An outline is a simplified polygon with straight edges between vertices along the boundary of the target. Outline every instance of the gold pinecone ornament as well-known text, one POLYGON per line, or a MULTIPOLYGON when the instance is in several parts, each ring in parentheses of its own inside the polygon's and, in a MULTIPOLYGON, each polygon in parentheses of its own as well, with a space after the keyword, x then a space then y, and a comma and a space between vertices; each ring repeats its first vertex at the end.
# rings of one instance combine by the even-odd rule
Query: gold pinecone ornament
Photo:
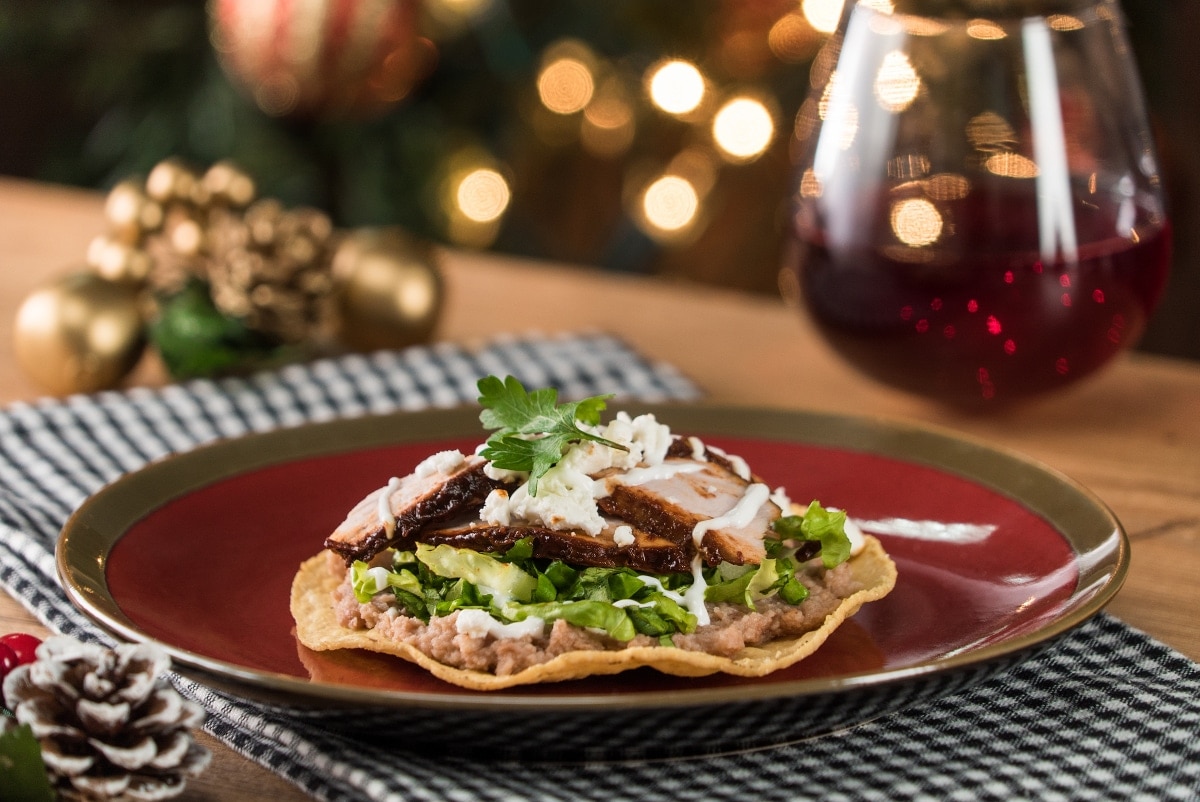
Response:
POLYGON ((347 350, 399 349, 431 338, 445 300, 442 276, 433 244, 398 228, 336 229, 326 213, 309 207, 286 208, 278 199, 258 196, 255 181, 232 162, 221 160, 202 172, 173 157, 157 163, 144 179, 126 179, 111 189, 104 203, 107 230, 95 237, 86 251, 86 268, 39 288, 21 306, 13 330, 14 349, 25 372, 47 391, 60 395, 118 387, 136 366, 149 345, 173 379, 241 374, 347 350))
POLYGON ((188 780, 204 771, 212 755, 194 741, 191 731, 202 723, 205 711, 198 705, 183 698, 162 676, 169 666, 169 658, 160 648, 147 644, 128 644, 109 649, 60 636, 48 639, 37 648, 37 661, 12 670, 3 681, 3 696, 18 723, 28 725, 41 746, 42 757, 55 790, 62 800, 161 800, 179 795, 188 780))
POLYGON ((311 208, 286 209, 278 200, 268 198, 254 202, 243 214, 217 213, 209 227, 211 255, 207 270, 213 301, 221 312, 242 320, 246 326, 289 344, 299 344, 327 333, 331 306, 332 277, 330 267, 334 231, 328 215, 311 208))

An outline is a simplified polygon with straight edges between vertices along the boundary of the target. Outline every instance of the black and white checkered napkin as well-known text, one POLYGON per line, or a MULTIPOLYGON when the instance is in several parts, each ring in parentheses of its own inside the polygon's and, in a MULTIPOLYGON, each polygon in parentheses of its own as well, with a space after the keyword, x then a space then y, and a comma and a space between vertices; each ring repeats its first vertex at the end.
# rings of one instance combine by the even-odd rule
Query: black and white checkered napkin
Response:
MULTIPOLYGON (((323 800, 565 800, 826 800, 1200 800, 1200 665, 1103 614, 1025 664, 968 691, 823 738, 750 752, 699 758, 598 765, 529 765, 407 754, 350 738, 180 679, 181 690, 207 706, 209 732, 323 800)), ((0 412, 0 582, 52 629, 83 639, 107 639, 69 603, 56 584, 53 551, 58 532, 73 510, 102 485, 158 457, 222 437, 343 416, 452 405, 475 400, 478 376, 513 374, 530 386, 554 385, 571 397, 607 392, 644 400, 692 399, 699 391, 671 366, 648 361, 607 335, 500 339, 477 349, 441 346, 327 360, 254 377, 13 405, 0 412)))

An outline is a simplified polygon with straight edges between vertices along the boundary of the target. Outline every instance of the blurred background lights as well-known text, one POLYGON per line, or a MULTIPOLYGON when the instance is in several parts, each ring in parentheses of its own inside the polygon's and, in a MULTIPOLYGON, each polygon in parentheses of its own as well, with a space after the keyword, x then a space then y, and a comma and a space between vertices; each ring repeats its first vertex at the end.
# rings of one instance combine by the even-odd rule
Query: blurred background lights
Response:
POLYGON ((572 114, 583 110, 591 99, 594 91, 594 80, 589 66, 577 58, 561 57, 549 62, 541 71, 537 80, 537 88, 540 100, 547 109, 558 114, 572 114))
POLYGON ((985 111, 971 119, 967 124, 965 133, 972 146, 978 150, 988 152, 992 151, 1005 150, 1016 144, 1016 135, 1012 127, 1003 117, 992 111, 985 111))
POLYGON ((651 230, 666 233, 676 232, 685 228, 695 220, 700 206, 699 193, 689 180, 677 175, 664 175, 656 180, 646 189, 642 199, 642 209, 645 219, 651 230))
POLYGON ((458 210, 469 220, 480 223, 492 222, 500 218, 508 206, 511 196, 508 183, 500 173, 491 168, 478 168, 469 172, 459 181, 455 195, 458 210))
POLYGON ((813 28, 822 33, 833 33, 836 29, 839 22, 844 4, 844 0, 803 0, 801 7, 803 14, 813 28))
POLYGON ((1003 28, 991 21, 983 19, 976 19, 970 21, 967 25, 966 32, 970 37, 981 40, 1000 40, 1006 38, 1007 35, 1003 28))
POLYGON ((1039 171, 1035 162, 1027 157, 1020 154, 1009 152, 1002 152, 994 154, 986 159, 984 163, 985 168, 992 174, 1003 177, 1027 179, 1036 177, 1039 171))
POLYGON ((789 13, 784 15, 772 25, 768 33, 768 46, 777 59, 787 63, 802 63, 812 59, 823 39, 803 15, 798 13, 789 13))
POLYGON ((896 237, 904 244, 913 247, 924 247, 935 243, 941 236, 944 224, 942 216, 933 203, 923 198, 910 198, 899 201, 893 206, 891 214, 891 225, 896 237))
POLYGON ((634 110, 619 78, 612 77, 601 82, 591 101, 584 110, 580 136, 581 144, 590 152, 599 156, 617 156, 625 152, 633 143, 636 131, 634 110))
POLYGON ((1047 23, 1052 29, 1065 32, 1070 31, 1080 30, 1084 28, 1084 24, 1079 18, 1065 14, 1054 14, 1047 18, 1047 23))
POLYGON ((773 138, 775 128, 771 113, 761 101, 747 97, 737 97, 727 102, 717 113, 713 122, 713 136, 719 148, 727 155, 737 160, 749 160, 757 157, 765 151, 773 138))
POLYGON ((434 19, 443 23, 463 22, 473 18, 481 17, 489 8, 494 0, 427 0, 425 7, 434 19))
POLYGON ((964 176, 952 173, 942 173, 930 177, 925 183, 925 192, 931 199, 946 201, 959 200, 966 197, 970 193, 971 187, 970 181, 964 176))
POLYGON ((670 60, 652 69, 648 82, 649 93, 653 103, 661 109, 671 114, 680 115, 693 111, 701 104, 705 91, 705 80, 698 68, 689 62, 681 60, 670 60))
POLYGON ((809 198, 821 197, 823 193, 823 184, 812 168, 808 168, 803 172, 799 186, 800 197, 809 198))
POLYGON ((874 84, 874 94, 881 107, 887 111, 894 113, 902 112, 910 106, 917 96, 921 87, 921 80, 906 55, 899 51, 892 51, 885 56, 877 74, 874 84))

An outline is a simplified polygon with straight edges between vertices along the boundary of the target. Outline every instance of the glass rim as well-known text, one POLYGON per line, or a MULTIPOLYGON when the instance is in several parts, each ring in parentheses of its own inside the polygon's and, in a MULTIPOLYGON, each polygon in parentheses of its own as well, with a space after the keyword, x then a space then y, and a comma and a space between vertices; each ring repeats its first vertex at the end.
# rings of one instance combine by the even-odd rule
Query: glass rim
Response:
POLYGON ((1042 18, 1052 30, 1063 32, 1079 30, 1098 23, 1124 23, 1124 17, 1116 0, 882 0, 876 3, 869 0, 848 0, 838 30, 842 32, 855 14, 865 14, 881 21, 892 20, 905 33, 916 36, 936 36, 957 31, 981 39, 1005 37, 988 35, 987 26, 994 26, 1005 31, 1026 24, 1029 20, 1042 18))

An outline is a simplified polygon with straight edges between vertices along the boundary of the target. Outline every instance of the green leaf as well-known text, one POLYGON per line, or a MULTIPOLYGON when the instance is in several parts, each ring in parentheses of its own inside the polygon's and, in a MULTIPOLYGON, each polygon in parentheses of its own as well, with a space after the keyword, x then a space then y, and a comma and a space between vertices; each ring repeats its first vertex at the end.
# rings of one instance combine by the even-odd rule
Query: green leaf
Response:
POLYGON ((351 567, 351 584, 357 600, 361 603, 368 603, 373 596, 390 588, 394 590, 402 590, 419 595, 423 587, 417 576, 407 569, 398 570, 377 570, 364 561, 355 561, 351 567))
POLYGON ((773 524, 773 529, 784 539, 820 541, 821 545, 821 557, 826 568, 834 568, 850 557, 851 543, 845 532, 846 513, 841 510, 834 512, 824 509, 815 499, 802 516, 792 515, 779 518, 773 524))
POLYGON ((642 601, 648 601, 653 603, 655 612, 664 619, 672 623, 677 631, 687 634, 694 632, 697 626, 696 616, 670 598, 658 592, 653 592, 642 601))
POLYGON ((19 725, 0 732, 0 796, 6 800, 21 800, 25 802, 54 802, 55 796, 48 778, 38 742, 28 725, 19 725))
POLYGON ((208 284, 198 280, 190 282, 182 291, 159 301, 160 314, 148 328, 149 337, 173 378, 212 377, 262 367, 273 361, 285 361, 278 341, 248 328, 238 319, 222 314, 212 301, 208 284))
POLYGON ((631 640, 637 635, 637 629, 626 611, 607 602, 597 601, 568 601, 518 605, 513 605, 505 608, 504 614, 516 620, 523 620, 531 616, 550 621, 561 619, 580 627, 601 629, 614 639, 624 642, 631 640))
POLYGON ((629 450, 624 446, 580 429, 576 421, 589 425, 597 425, 611 395, 595 396, 577 402, 557 403, 557 391, 553 388, 544 388, 530 392, 512 375, 502 380, 492 375, 478 380, 479 402, 484 409, 480 412, 480 421, 486 429, 496 431, 488 438, 481 455, 499 469, 529 472, 529 493, 536 496, 538 479, 558 463, 567 447, 575 442, 594 441, 625 452, 629 450))
POLYGON ((479 587, 481 591, 494 595, 498 605, 503 605, 511 599, 523 602, 532 599, 538 584, 536 577, 524 571, 515 564, 503 562, 491 556, 468 549, 460 549, 444 544, 435 547, 422 543, 417 545, 416 553, 419 560, 434 573, 442 577, 461 578, 479 587))
POLYGON ((797 605, 804 601, 808 597, 809 593, 807 587, 791 576, 779 589, 779 596, 787 603, 793 605, 797 605))
POLYGON ((573 585, 578 578, 579 572, 575 569, 559 560, 555 560, 545 569, 544 573, 559 591, 565 590, 573 585))
POLYGON ((516 541, 503 555, 505 561, 512 562, 531 559, 533 555, 533 539, 530 535, 516 541))

